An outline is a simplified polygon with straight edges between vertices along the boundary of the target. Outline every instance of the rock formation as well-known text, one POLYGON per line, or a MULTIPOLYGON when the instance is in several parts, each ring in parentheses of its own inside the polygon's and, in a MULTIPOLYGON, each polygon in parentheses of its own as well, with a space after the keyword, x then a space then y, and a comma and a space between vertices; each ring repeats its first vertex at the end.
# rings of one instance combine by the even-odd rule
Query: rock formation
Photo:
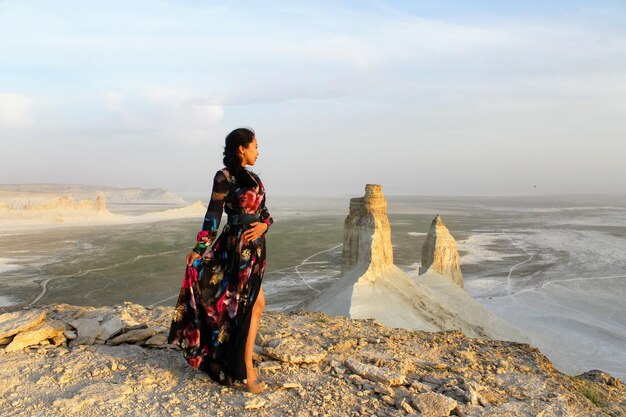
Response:
POLYGON ((522 341, 528 340, 519 330, 489 312, 463 290, 437 273, 431 272, 416 279, 411 277, 393 264, 393 251, 391 243, 391 230, 386 211, 387 204, 379 185, 368 184, 365 189, 365 197, 351 199, 349 213, 344 224, 344 241, 341 277, 320 295, 296 307, 354 318, 375 318, 385 325, 430 331, 445 330, 461 330, 470 336, 522 341))
POLYGON ((460 266, 460 258, 455 240, 443 222, 441 217, 438 213, 432 223, 422 247, 421 262, 419 273, 420 275, 429 270, 433 271, 450 278, 455 283, 461 287, 464 286, 463 278, 460 266))
POLYGON ((0 185, 0 231, 7 232, 22 230, 33 227, 39 229, 63 226, 92 224, 124 224, 203 216, 206 210, 201 201, 189 205, 182 199, 161 189, 150 190, 132 189, 123 189, 109 190, 113 187, 101 187, 103 191, 99 191, 93 186, 63 186, 45 185, 23 186, 0 185), (136 203, 144 204, 148 212, 138 215, 131 215, 127 213, 139 211, 136 203), (118 199, 117 213, 110 212, 107 206, 113 199, 118 199), (154 212, 149 208, 149 204, 163 205, 171 208, 154 212), (74 191, 78 194, 57 194, 58 190, 74 191), (185 203, 185 207, 178 207, 177 199, 185 203))
POLYGON ((101 192, 109 203, 135 203, 166 204, 182 206, 188 204, 183 198, 164 189, 159 188, 151 189, 129 188, 121 188, 109 186, 97 185, 55 184, 0 184, 0 200, 12 205, 20 201, 26 201, 30 200, 37 203, 50 202, 55 196, 70 195, 78 200, 87 199, 93 199, 101 192))
POLYGON ((84 199, 78 201, 74 200, 72 196, 66 195, 61 196, 52 201, 38 203, 29 201, 24 203, 17 202, 7 206, 11 211, 38 212, 58 212, 81 211, 92 211, 100 213, 110 213, 106 207, 105 196, 101 193, 99 193, 95 200, 84 199))
POLYGON ((107 208, 106 207, 106 203, 105 198, 103 193, 98 193, 97 197, 96 198, 96 211, 99 212, 108 212, 107 208))
POLYGON ((350 199, 349 213, 344 223, 344 240, 342 252, 342 273, 347 273, 354 268, 365 267, 364 276, 373 279, 382 273, 393 264, 393 253, 391 243, 391 229, 386 212, 387 204, 380 185, 366 184, 364 197, 350 199))
POLYGON ((269 390, 257 396, 245 393, 240 385, 229 387, 218 385, 186 363, 177 346, 166 344, 165 336, 174 312, 172 307, 145 308, 132 303, 98 308, 60 304, 15 310, 0 316, 0 334, 12 334, 0 340, 0 408, 4 414, 14 416, 103 416, 120 417, 169 415, 176 416, 278 416, 307 417, 316 415, 351 416, 375 415, 379 417, 413 415, 425 417, 458 416, 478 417, 565 416, 617 416, 626 414, 626 390, 622 381, 597 369, 574 377, 562 374, 534 347, 526 344, 469 338, 458 331, 424 332, 385 327, 373 320, 356 320, 303 311, 286 315, 278 312, 263 313, 256 342, 254 360, 269 390), (56 328, 65 331, 53 337, 42 332, 25 347, 14 350, 7 349, 17 337, 36 328, 56 328), (109 343, 131 333, 121 343, 109 343))

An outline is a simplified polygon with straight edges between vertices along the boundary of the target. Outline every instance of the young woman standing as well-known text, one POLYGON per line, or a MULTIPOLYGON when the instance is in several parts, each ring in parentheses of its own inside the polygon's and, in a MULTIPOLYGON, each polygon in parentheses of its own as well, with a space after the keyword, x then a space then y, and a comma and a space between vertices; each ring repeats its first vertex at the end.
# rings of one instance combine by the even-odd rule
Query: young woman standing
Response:
POLYGON ((225 166, 215 174, 211 196, 202 229, 198 234, 196 246, 186 259, 187 265, 167 343, 179 344, 187 362, 195 368, 206 372, 216 381, 230 386, 235 380, 243 381, 247 390, 254 393, 262 392, 266 385, 259 381, 257 371, 253 367, 252 354, 260 317, 265 305, 265 301, 261 284, 266 264, 265 233, 273 221, 266 207, 265 189, 259 177, 245 167, 254 165, 259 154, 256 135, 251 129, 241 128, 233 131, 226 137, 223 162, 225 166), (217 233, 223 210, 228 214, 227 222, 218 238, 217 233))

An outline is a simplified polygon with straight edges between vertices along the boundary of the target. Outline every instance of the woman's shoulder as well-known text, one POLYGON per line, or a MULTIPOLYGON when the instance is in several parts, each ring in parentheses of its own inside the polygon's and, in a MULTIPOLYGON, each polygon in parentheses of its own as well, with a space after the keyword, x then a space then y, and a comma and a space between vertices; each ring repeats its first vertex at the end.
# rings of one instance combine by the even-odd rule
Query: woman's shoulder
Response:
MULTIPOLYGON (((237 180, 234 174, 230 171, 228 167, 224 167, 216 172, 215 177, 215 181, 226 181, 230 183, 237 183, 237 180)), ((254 172, 249 169, 245 168, 244 171, 248 173, 257 184, 254 185, 260 184, 262 188, 262 183, 259 176, 254 172)))
POLYGON ((220 182, 225 181, 230 181, 231 175, 228 170, 229 169, 225 167, 216 171, 216 172, 214 176, 214 181, 220 182))
POLYGON ((223 167, 217 171, 215 175, 217 176, 224 177, 228 177, 231 175, 228 168, 227 167, 223 167))

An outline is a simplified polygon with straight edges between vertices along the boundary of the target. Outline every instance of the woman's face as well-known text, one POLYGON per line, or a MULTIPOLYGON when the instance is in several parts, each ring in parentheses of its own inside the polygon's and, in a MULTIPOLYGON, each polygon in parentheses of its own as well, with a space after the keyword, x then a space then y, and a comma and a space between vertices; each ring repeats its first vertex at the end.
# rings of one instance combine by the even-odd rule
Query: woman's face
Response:
POLYGON ((258 146, 257 141, 255 136, 252 141, 249 143, 247 147, 240 146, 241 157, 243 166, 250 165, 254 165, 258 156, 258 146))

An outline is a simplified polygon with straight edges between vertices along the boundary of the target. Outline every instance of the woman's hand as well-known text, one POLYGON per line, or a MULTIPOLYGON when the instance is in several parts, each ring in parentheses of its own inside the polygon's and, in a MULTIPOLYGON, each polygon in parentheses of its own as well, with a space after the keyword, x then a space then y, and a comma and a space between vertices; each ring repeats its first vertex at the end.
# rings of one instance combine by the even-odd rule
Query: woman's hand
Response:
POLYGON ((197 252, 193 251, 192 251, 187 255, 186 260, 186 264, 187 266, 191 266, 193 264, 194 260, 201 257, 197 252))
POLYGON ((261 236, 268 228, 268 224, 261 222, 254 222, 250 224, 252 227, 243 232, 243 242, 245 243, 250 241, 255 240, 261 236))

